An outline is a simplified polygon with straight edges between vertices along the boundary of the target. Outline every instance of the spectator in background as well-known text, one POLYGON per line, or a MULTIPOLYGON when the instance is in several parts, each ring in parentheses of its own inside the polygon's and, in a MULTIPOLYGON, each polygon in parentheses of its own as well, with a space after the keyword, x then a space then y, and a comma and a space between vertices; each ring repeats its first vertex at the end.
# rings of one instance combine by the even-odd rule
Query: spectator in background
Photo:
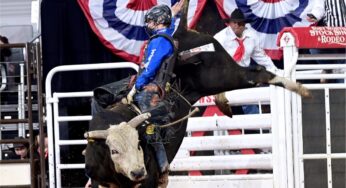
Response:
POLYGON ((310 22, 315 23, 319 22, 320 24, 318 25, 322 26, 335 27, 345 27, 346 25, 346 9, 345 0, 318 0, 318 2, 314 3, 314 5, 311 12, 307 14, 307 20, 310 22))
MULTIPOLYGON (((7 58, 12 55, 11 49, 7 48, 0 48, 0 62, 6 62, 7 58)), ((1 63, 0 66, 0 81, 2 82, 3 77, 7 77, 7 69, 6 65, 1 63)), ((8 44, 9 42, 7 37, 3 36, 0 35, 0 45, 4 44, 8 44)), ((6 88, 6 82, 4 83, 0 83, 0 91, 6 88)))
MULTIPOLYGON (((249 22, 249 20, 246 20, 244 15, 240 9, 235 9, 229 18, 225 20, 227 27, 217 33, 214 37, 224 48, 233 58, 239 65, 245 67, 249 67, 250 65, 251 58, 258 64, 263 66, 269 71, 274 73, 278 70, 270 58, 264 51, 260 46, 260 43, 255 33, 246 28, 245 24, 249 22)), ((255 114, 259 113, 259 109, 257 105, 244 105, 242 107, 244 114, 255 114)))
MULTIPOLYGON (((7 78, 7 83, 2 83, 5 84, 6 89, 10 89, 14 87, 16 81, 14 76, 15 76, 16 69, 14 64, 12 63, 7 63, 10 62, 12 57, 13 57, 12 49, 7 47, 5 48, 1 48, 0 51, 0 62, 7 62, 0 65, 0 70, 3 69, 5 70, 5 75, 3 75, 3 71, 0 76, 6 76, 7 78)), ((9 41, 7 37, 3 36, 0 35, 0 44, 9 44, 9 41)), ((7 99, 3 100, 6 101, 6 100, 7 99)))
MULTIPOLYGON (((12 54, 10 49, 8 48, 1 48, 0 54, 1 58, 0 56, 0 62, 3 62, 7 59, 5 58, 11 56, 11 54, 12 54)), ((1 36, 0 34, 0 44, 9 44, 8 38, 4 36, 1 36)))
MULTIPOLYGON (((22 143, 18 143, 14 144, 14 148, 15 152, 16 155, 20 157, 19 158, 23 160, 24 159, 29 159, 30 157, 30 150, 29 143, 26 143, 25 141, 22 143)), ((34 159, 38 159, 38 156, 36 151, 34 151, 34 159)), ((22 137, 16 137, 15 139, 19 140, 23 139, 24 141, 24 138, 22 137)))
MULTIPOLYGON (((21 160, 25 159, 29 159, 30 158, 29 155, 29 144, 27 143, 18 143, 14 144, 14 149, 17 156, 19 156, 21 160)), ((14 139, 25 139, 22 137, 17 137, 14 139)))
MULTIPOLYGON (((47 138, 46 134, 44 134, 44 155, 46 160, 48 157, 48 136, 47 138)), ((36 141, 36 146, 38 154, 41 155, 41 150, 40 141, 40 137, 38 134, 36 137, 35 143, 36 141)))
MULTIPOLYGON (((46 133, 43 134, 44 138, 44 144, 43 142, 44 150, 44 157, 45 173, 44 177, 46 181, 45 181, 47 186, 45 187, 48 187, 48 183, 49 181, 48 176, 49 178, 48 171, 48 138, 46 134, 46 133)), ((40 139, 40 135, 37 135, 35 138, 35 143, 37 150, 38 155, 41 156, 41 148, 40 139)), ((40 178, 42 178, 42 175, 40 171, 38 171, 39 177, 40 178)), ((37 169, 40 170, 41 170, 41 168, 37 169)))
MULTIPOLYGON (((346 5, 345 0, 318 0, 314 5, 311 12, 307 14, 307 20, 315 25, 319 26, 336 27, 346 27, 346 5)), ((345 54, 345 49, 338 49, 310 49, 310 54, 327 54, 338 53, 345 54)), ((346 64, 345 60, 330 60, 326 61, 320 60, 316 60, 320 64, 326 64, 324 63, 333 64, 346 64)), ((333 82, 342 83, 343 79, 339 80, 331 81, 329 82, 333 82)), ((324 73, 331 73, 333 70, 325 70, 324 73)), ((321 82, 325 82, 323 79, 321 82)))

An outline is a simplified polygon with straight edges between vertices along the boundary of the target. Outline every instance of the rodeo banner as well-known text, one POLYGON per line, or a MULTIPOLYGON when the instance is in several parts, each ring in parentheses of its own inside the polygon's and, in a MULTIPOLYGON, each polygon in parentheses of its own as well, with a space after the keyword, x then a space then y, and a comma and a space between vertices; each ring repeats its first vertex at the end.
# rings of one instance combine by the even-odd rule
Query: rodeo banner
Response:
POLYGON ((306 49, 315 48, 345 48, 346 46, 346 27, 293 27, 295 28, 289 27, 291 28, 284 28, 280 33, 277 42, 279 46, 281 36, 286 32, 290 33, 294 36, 295 40, 295 45, 299 48, 308 48, 306 49))

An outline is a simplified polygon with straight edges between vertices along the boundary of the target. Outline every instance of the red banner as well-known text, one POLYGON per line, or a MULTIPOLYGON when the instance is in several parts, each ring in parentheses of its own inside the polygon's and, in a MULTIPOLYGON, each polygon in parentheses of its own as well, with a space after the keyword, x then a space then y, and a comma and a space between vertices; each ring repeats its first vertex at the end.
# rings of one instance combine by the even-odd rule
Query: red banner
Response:
MULTIPOLYGON (((277 43, 279 47, 280 45, 280 41, 283 34, 287 32, 291 33, 294 36, 295 40, 295 44, 297 48, 345 48, 346 46, 346 27, 287 27, 282 30, 279 35, 277 39, 277 43)), ((283 40, 286 42, 289 42, 287 41, 283 40)))

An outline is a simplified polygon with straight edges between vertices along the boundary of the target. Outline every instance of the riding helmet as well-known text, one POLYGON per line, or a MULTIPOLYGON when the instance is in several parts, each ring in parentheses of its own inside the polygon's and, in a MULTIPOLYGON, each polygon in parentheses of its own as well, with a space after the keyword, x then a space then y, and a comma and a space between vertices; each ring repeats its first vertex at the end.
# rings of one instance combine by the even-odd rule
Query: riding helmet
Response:
POLYGON ((169 6, 165 5, 161 4, 163 5, 158 5, 153 7, 146 13, 145 18, 145 23, 147 23, 152 20, 153 21, 157 24, 159 24, 170 25, 172 16, 171 10, 169 6))

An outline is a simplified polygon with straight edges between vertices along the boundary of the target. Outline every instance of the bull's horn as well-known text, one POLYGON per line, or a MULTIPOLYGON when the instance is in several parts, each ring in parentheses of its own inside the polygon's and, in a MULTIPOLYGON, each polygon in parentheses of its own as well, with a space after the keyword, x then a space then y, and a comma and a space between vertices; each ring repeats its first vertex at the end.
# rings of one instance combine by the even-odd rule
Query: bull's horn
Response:
POLYGON ((135 128, 144 121, 149 118, 150 118, 151 114, 149 113, 144 113, 140 115, 139 115, 132 119, 128 122, 129 125, 135 128))
POLYGON ((107 130, 98 130, 94 131, 90 131, 85 133, 84 136, 86 138, 91 138, 102 139, 106 139, 108 134, 107 130))

